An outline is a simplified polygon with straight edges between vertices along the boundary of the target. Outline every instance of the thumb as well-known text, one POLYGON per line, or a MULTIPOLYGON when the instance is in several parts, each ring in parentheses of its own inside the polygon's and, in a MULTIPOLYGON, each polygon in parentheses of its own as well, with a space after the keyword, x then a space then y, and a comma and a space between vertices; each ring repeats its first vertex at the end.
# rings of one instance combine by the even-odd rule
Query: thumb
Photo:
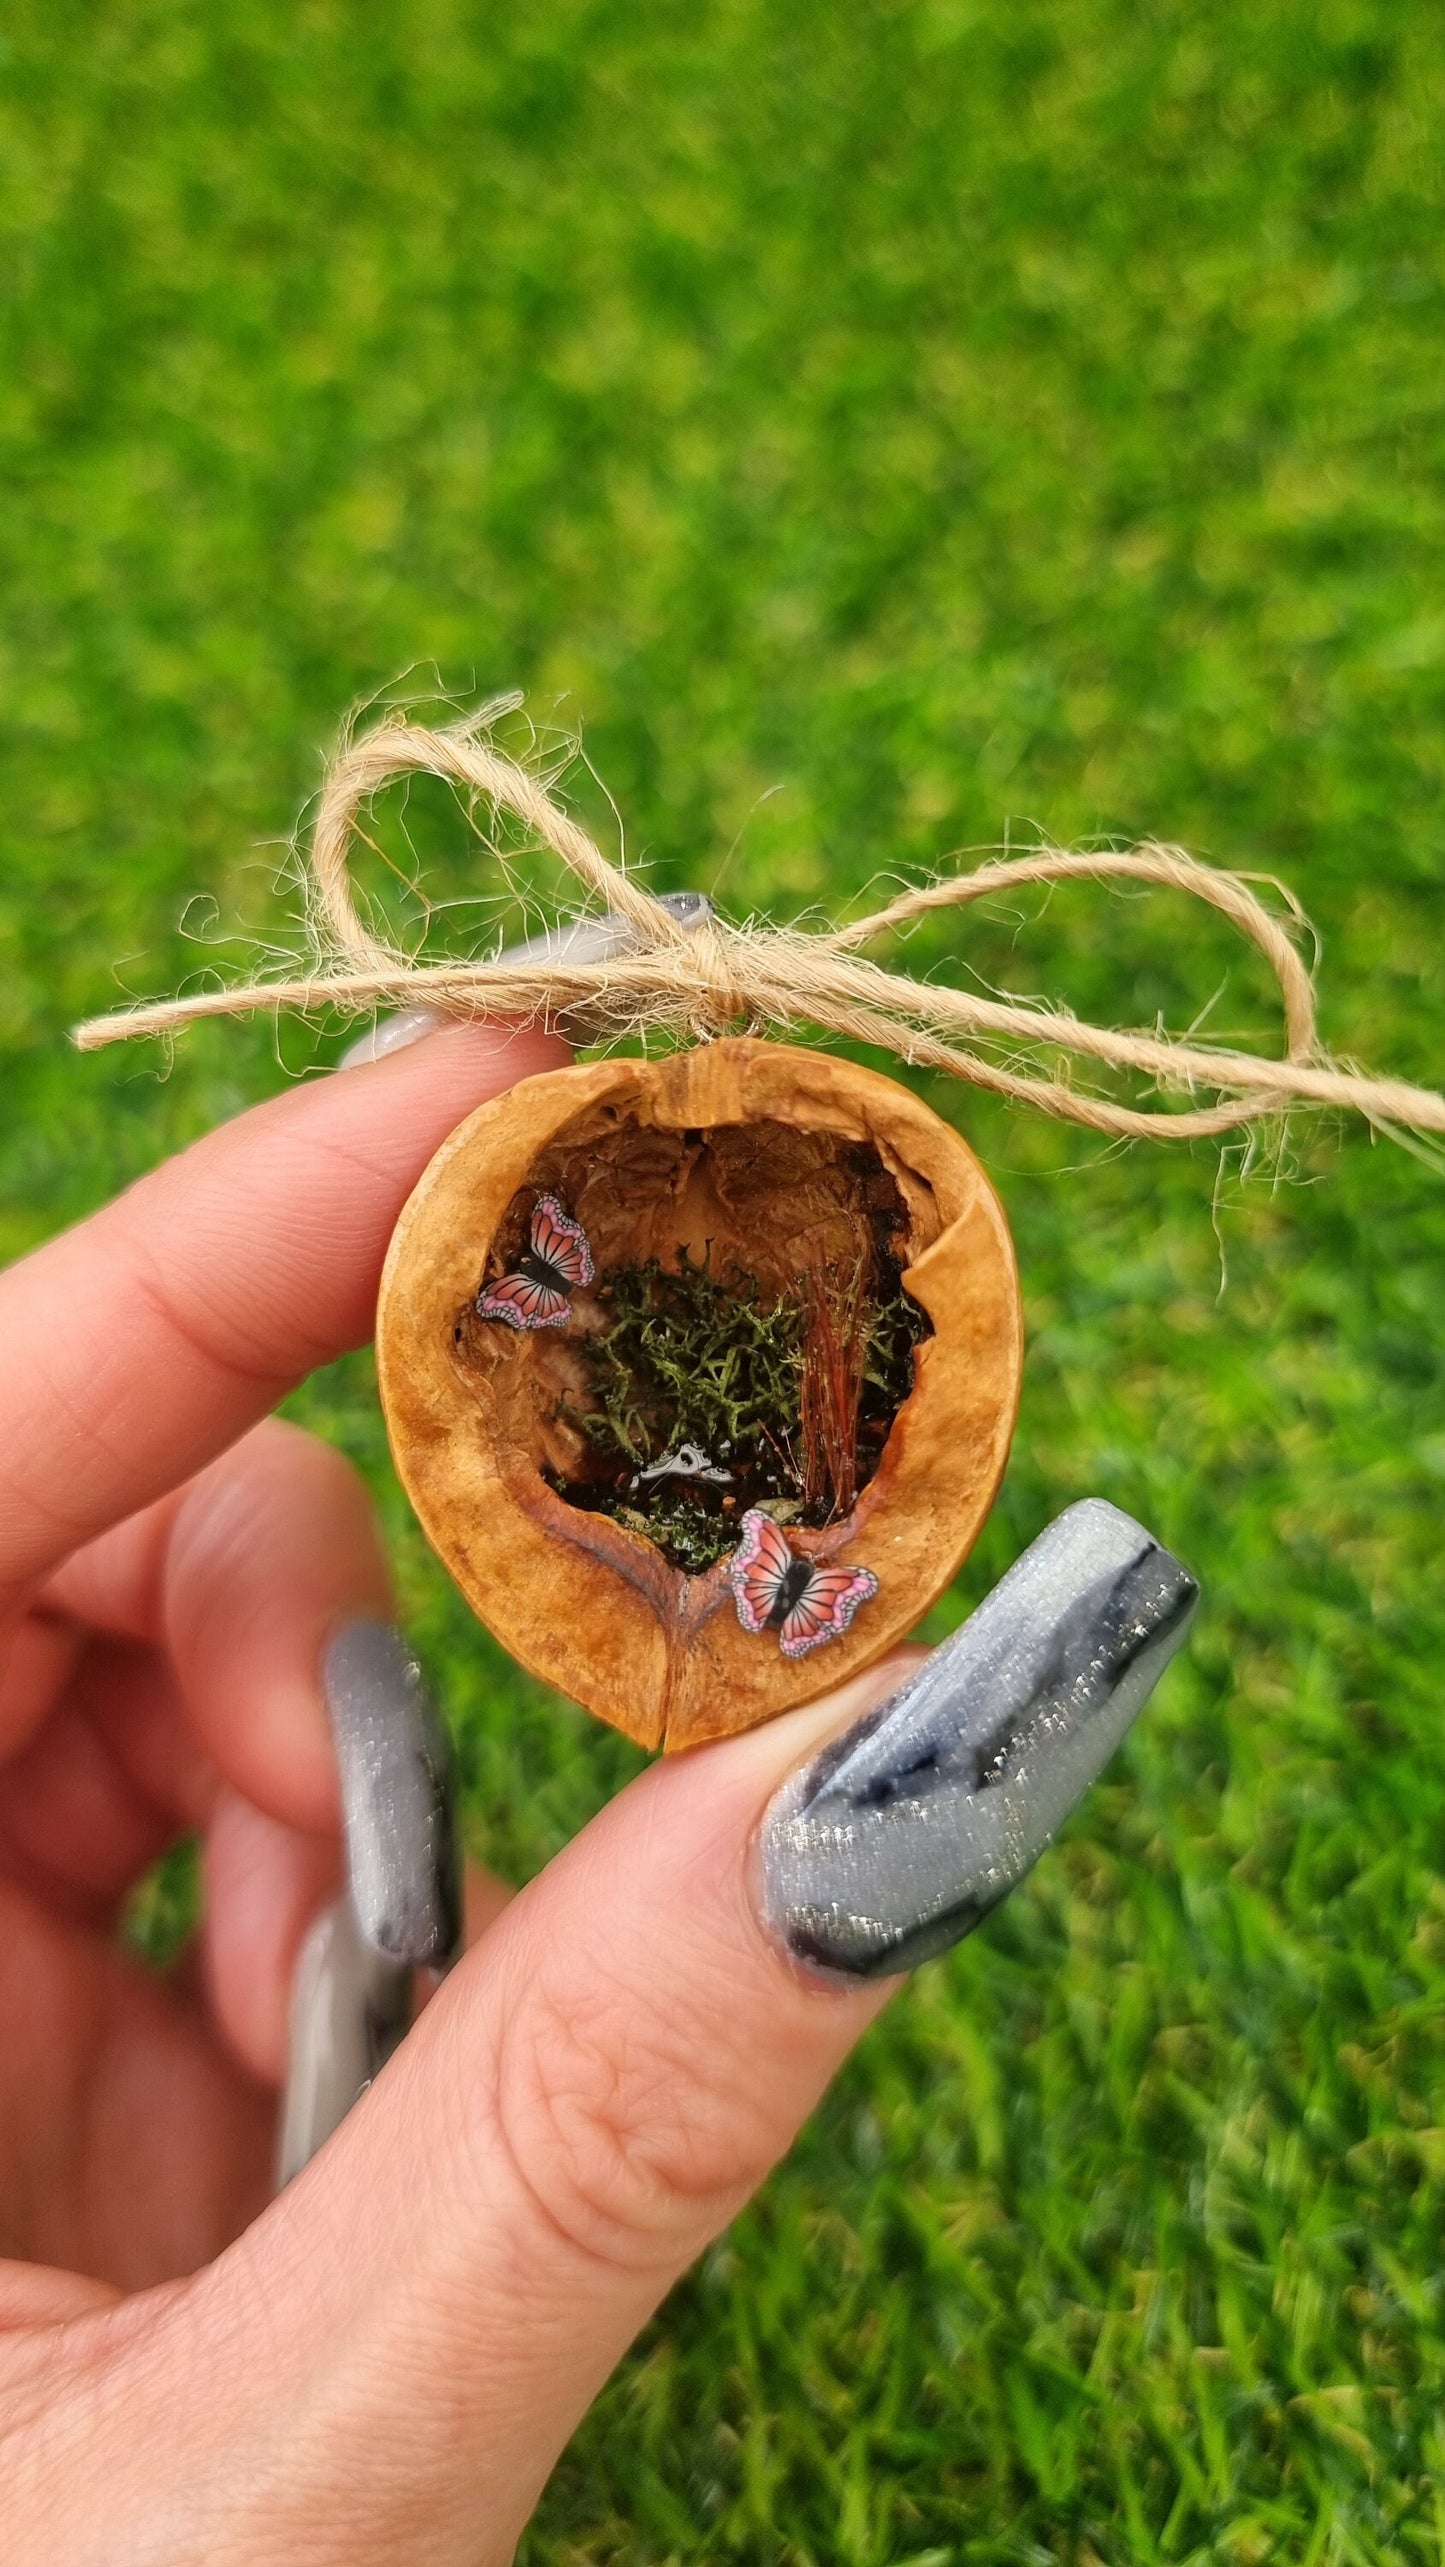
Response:
POLYGON ((160 2318, 188 2412, 216 2417, 208 2486, 234 2485, 252 2554, 464 2567, 507 2558, 564 2441, 643 2321, 780 2155, 903 1967, 967 1930, 1022 1874, 1110 1753, 1182 1635, 1196 1592, 1186 1572, 1131 1520, 1096 1502, 1061 1517, 954 1639, 926 1660, 896 1661, 805 1712, 649 1769, 521 1895, 446 1981, 407 2041, 330 2142, 228 2255, 160 2318))
POLYGON ((896 1664, 768 1728, 652 1766, 525 1889, 445 1980, 396 2055, 335 2134, 210 2278, 231 2299, 264 2308, 272 2362, 279 2330, 289 2346, 265 2438, 287 2496, 256 2541, 259 2555, 303 2554, 303 2535, 322 2509, 335 2527, 337 2483, 354 2490, 357 2509, 335 2555, 427 2567, 507 2559, 567 2438, 658 2301, 762 2181, 890 1990, 800 1968, 761 1911, 753 1845, 769 1797, 823 1737, 855 1722, 899 1678, 896 1664))

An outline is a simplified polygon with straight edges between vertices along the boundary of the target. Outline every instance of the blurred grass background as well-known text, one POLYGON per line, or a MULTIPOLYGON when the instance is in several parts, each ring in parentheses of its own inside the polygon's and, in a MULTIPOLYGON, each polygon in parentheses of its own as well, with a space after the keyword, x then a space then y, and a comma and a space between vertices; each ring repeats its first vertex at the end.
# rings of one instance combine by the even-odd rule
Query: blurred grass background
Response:
MULTIPOLYGON (((0 46, 3 878, 0 882, 0 1249, 18 1253, 191 1135, 335 1053, 301 1027, 207 1027, 158 1054, 72 1055, 69 1021, 277 934, 280 851, 344 711, 418 665, 463 699, 520 684, 540 725, 574 723, 659 885, 712 884, 731 911, 848 907, 873 879, 977 842, 1158 832, 1291 880, 1324 936, 1326 1038, 1385 1070, 1441 1075, 1445 542, 1441 157, 1445 24, 1422 0, 858 0, 582 1, 505 13, 455 0, 11 0, 0 46)), ((1204 1149, 1117 1152, 933 1090, 988 1159, 1016 1224, 1032 1337, 1020 1435, 1002 1499, 941 1630, 1062 1504, 1098 1491, 1137 1511, 1200 1571, 1208 1599, 1194 1645, 1103 1784, 1007 1911, 909 1986, 758 2204, 669 2303, 563 2461, 523 2551, 528 2566, 709 2560, 908 2567, 991 2561, 1437 2561, 1444 2558, 1445 1800, 1439 1739, 1445 1197, 1437 1174, 1361 1131, 1296 1127, 1278 1175, 1204 1149)), ((630 1751, 508 1668, 446 1587, 395 1496, 364 1358, 294 1403, 363 1462, 389 1515, 413 1626, 461 1731, 475 1844, 520 1879, 632 1770, 630 1751)), ((1071 894, 907 949, 1111 1019, 1269 1034, 1268 991, 1209 926, 1177 907, 1071 894)), ((457 817, 420 794, 384 824, 444 899, 487 893, 457 817)), ((439 922, 465 943, 507 922, 498 902, 439 922)), ((607 801, 584 772, 578 806, 609 832, 607 801)))

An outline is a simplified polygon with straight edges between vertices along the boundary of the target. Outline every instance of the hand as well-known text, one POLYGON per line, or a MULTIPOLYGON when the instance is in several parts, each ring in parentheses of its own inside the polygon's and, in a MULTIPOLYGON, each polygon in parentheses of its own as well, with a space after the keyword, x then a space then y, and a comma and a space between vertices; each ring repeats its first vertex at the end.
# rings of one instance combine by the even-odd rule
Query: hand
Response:
POLYGON ((345 1618, 392 1610, 386 1569, 363 1490, 339 1456, 266 1414, 305 1372, 369 1336, 381 1261, 399 1207, 436 1145, 475 1103, 566 1055, 545 1037, 459 1029, 246 1114, 0 1280, 0 2257, 0 2494, 6 2561, 386 2561, 504 2560, 568 2431, 662 2293, 762 2177, 881 1997, 806 1986, 765 1941, 742 1886, 743 1853, 768 1790, 836 1709, 648 1774, 518 1900, 482 1884, 480 1918, 499 1917, 428 2008, 396 2060, 304 2176, 266 2207, 291 1970, 307 1922, 339 1877, 337 1783, 317 1674, 323 1640, 345 1618), (199 1959, 164 1980, 118 1949, 112 1929, 129 1884, 171 1839, 196 1829, 204 1842, 206 1916, 199 1959))
POLYGON ((777 2159, 901 1968, 964 1932, 1017 1878, 1107 1754, 1183 1627, 1193 1586, 1148 1536, 1107 1507, 1071 1509, 999 1590, 1008 1650, 987 1605, 847 1748, 808 1768, 801 1759, 897 1684, 903 1659, 805 1712, 648 1770, 521 1895, 475 1884, 476 1941, 353 2113, 278 2199, 266 2201, 294 1956, 339 1873, 337 1778, 318 1680, 324 1643, 346 1621, 392 1611, 386 1570, 363 1491, 335 1453, 266 1415, 308 1370, 367 1338, 390 1228, 429 1155, 472 1105, 565 1056, 547 1037, 458 1028, 246 1114, 0 1280, 0 2259, 0 2523, 6 2567, 307 2561, 307 2567, 478 2567, 507 2559, 559 2449, 641 2323, 777 2159), (112 1930, 129 1884, 185 1830, 203 1837, 207 1910, 199 1959, 163 1980, 118 1950, 112 1930))

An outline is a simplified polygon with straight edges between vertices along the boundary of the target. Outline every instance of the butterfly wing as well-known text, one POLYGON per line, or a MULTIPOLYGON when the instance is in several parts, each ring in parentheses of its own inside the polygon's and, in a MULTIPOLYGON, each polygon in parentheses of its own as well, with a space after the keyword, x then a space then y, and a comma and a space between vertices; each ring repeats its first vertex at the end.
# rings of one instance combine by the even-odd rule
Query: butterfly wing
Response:
POLYGON ((742 1539, 725 1572, 735 1598, 739 1620, 748 1632, 758 1634, 766 1628, 794 1559, 781 1529, 760 1509, 750 1509, 742 1518, 742 1539))
POLYGON ((878 1579, 868 1568, 842 1567, 834 1569, 813 1569, 806 1588, 782 1621, 780 1636, 781 1652, 795 1658, 843 1634, 861 1605, 878 1592, 878 1579))
POLYGON ((594 1278, 594 1264, 584 1229, 567 1215, 556 1198, 549 1195, 540 1198, 531 1217, 530 1252, 554 1271, 567 1291, 591 1284, 594 1278))
POLYGON ((476 1306, 479 1316, 497 1320, 518 1330, 529 1331, 565 1324, 570 1314, 567 1294, 540 1281, 516 1273, 507 1275, 479 1291, 476 1306))

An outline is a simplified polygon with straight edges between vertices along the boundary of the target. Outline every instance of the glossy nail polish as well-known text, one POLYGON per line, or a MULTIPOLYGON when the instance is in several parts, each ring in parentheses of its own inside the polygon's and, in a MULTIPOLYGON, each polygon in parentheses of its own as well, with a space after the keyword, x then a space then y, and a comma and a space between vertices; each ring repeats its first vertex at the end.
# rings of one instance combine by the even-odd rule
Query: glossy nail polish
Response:
POLYGON ((413 1972, 409 1964, 387 1961, 359 1932, 349 1901, 343 1897, 315 1918, 298 1958, 292 1989, 288 2072, 278 2140, 276 2179, 278 2189, 299 2172, 341 2122, 404 2037, 411 2021, 413 1972))
POLYGON ((351 1904, 360 1934, 386 1960, 413 1966, 446 1967, 461 1940, 460 1885, 450 1744, 407 1644, 394 1626, 379 1619, 358 1619, 339 1631, 323 1653, 323 1685, 340 1771, 351 1904))
POLYGON ((403 1009, 381 1017, 346 1048, 336 1065, 339 1070, 372 1062, 410 1045, 454 1021, 443 1010, 422 1005, 403 1009))
POLYGON ((1183 1638, 1199 1596, 1194 1578, 1141 1525, 1103 1500, 1073 1505, 1042 1534, 968 1620, 895 1694, 788 1780, 765 1812, 759 1840, 762 1909, 767 1922, 796 1958, 863 1979, 906 1971, 969 1933, 1026 1873, 1113 1753, 1183 1638))

